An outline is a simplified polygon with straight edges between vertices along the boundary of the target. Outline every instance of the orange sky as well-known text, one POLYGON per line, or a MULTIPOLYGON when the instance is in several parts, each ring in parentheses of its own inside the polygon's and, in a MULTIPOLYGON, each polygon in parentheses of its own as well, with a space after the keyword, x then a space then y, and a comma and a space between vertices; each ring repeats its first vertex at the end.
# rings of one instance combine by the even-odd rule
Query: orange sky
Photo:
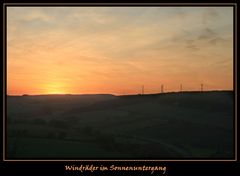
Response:
POLYGON ((57 93, 86 94, 104 93, 117 94, 135 94, 141 92, 141 86, 145 85, 145 93, 158 93, 163 83, 166 91, 178 91, 181 83, 184 90, 199 90, 201 82, 207 90, 233 89, 233 7, 7 7, 7 94, 13 95, 30 94, 53 94, 57 93))

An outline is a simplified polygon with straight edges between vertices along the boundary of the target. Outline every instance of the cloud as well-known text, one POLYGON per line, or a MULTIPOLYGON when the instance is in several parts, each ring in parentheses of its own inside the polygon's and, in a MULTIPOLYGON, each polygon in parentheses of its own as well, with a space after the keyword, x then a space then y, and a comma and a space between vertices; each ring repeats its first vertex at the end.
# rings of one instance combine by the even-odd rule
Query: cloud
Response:
POLYGON ((54 16, 48 15, 46 13, 42 13, 44 12, 40 10, 32 10, 32 12, 31 13, 27 13, 23 14, 21 20, 24 21, 30 22, 33 21, 38 20, 36 21, 52 22, 54 21, 54 16))
POLYGON ((213 8, 210 7, 206 8, 206 9, 202 15, 202 22, 204 25, 208 25, 207 24, 212 22, 213 21, 218 19, 219 17, 219 15, 216 9, 217 8, 211 7, 213 8))
POLYGON ((206 40, 211 39, 217 37, 217 35, 216 31, 213 30, 207 27, 205 28, 201 31, 201 33, 198 37, 198 39, 202 40, 206 40))

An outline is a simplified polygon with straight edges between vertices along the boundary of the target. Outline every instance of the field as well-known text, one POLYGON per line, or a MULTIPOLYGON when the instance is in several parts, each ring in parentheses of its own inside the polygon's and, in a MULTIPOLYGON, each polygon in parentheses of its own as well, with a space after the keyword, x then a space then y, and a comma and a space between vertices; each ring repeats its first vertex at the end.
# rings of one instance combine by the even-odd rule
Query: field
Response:
POLYGON ((217 159, 229 159, 233 158, 233 128, 234 124, 233 103, 234 95, 233 91, 211 91, 207 92, 189 92, 167 93, 147 95, 140 95, 118 96, 104 94, 92 95, 47 95, 25 96, 7 96, 6 139, 7 158, 12 159, 117 159, 217 159))

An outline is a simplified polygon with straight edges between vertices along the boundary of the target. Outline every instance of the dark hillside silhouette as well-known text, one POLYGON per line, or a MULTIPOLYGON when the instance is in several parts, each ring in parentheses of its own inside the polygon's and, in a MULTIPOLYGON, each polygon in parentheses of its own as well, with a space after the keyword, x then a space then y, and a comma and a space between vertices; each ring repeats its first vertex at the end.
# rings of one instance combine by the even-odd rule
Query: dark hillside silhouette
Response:
POLYGON ((180 92, 174 92, 154 94, 129 95, 117 96, 105 94, 89 95, 58 95, 16 96, 8 96, 7 107, 7 158, 103 158, 134 158, 183 159, 229 159, 233 157, 233 121, 234 117, 233 110, 233 91, 197 91, 189 92, 184 91, 180 92))

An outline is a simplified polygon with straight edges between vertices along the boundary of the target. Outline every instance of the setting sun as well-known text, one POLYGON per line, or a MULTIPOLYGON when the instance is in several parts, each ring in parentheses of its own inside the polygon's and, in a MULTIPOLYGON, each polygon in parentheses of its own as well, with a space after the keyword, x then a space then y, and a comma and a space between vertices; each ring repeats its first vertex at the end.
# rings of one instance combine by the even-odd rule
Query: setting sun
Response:
POLYGON ((46 88, 46 94, 67 94, 68 92, 68 91, 63 83, 52 83, 50 84, 49 84, 45 86, 46 88))
POLYGON ((49 91, 45 93, 47 94, 66 94, 66 92, 59 90, 49 90, 49 91))

